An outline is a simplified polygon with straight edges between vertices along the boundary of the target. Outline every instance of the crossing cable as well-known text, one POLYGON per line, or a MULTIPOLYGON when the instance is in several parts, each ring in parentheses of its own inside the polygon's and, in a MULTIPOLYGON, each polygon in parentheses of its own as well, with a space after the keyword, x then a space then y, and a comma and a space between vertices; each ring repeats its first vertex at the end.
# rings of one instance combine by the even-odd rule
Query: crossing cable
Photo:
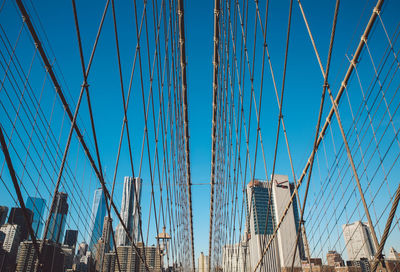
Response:
MULTIPOLYGON (((314 140, 313 149, 311 159, 306 186, 303 203, 303 207, 301 210, 301 212, 298 229, 297 230, 296 241, 293 255, 292 260, 291 271, 293 272, 294 268, 295 258, 297 250, 297 245, 299 241, 299 237, 301 226, 303 223, 303 219, 308 193, 313 167, 314 161, 314 157, 316 152, 318 136, 320 128, 321 119, 324 106, 325 95, 326 89, 328 86, 328 77, 330 69, 330 65, 331 59, 334 40, 338 13, 339 10, 340 0, 337 0, 336 3, 334 17, 332 26, 330 42, 326 67, 325 69, 324 82, 322 93, 318 118, 314 140)), ((309 264, 311 268, 310 258, 308 258, 309 264)))
MULTIPOLYGON (((24 144, 23 142, 22 145, 25 149, 27 152, 27 156, 33 161, 31 157, 28 152, 29 150, 24 144)), ((24 167, 24 171, 23 174, 26 170, 25 165, 25 163, 23 163, 21 158, 19 157, 20 160, 24 167)), ((22 122, 22 125, 28 136, 29 134, 22 122)), ((33 185, 37 188, 33 182, 33 181, 32 177, 28 174, 30 179, 31 179, 33 185)), ((17 131, 16 130, 17 135, 21 140, 22 142, 22 139, 17 131)), ((35 163, 34 166, 39 172, 40 174, 40 170, 37 167, 35 163)), ((6 113, 11 123, 11 119, 6 110, 6 113)), ((33 146, 34 148, 38 155, 39 155, 38 151, 34 145, 33 146)), ((35 132, 36 134, 36 130, 34 128, 34 123, 32 132, 35 132)), ((50 175, 46 167, 45 166, 45 171, 50 175)), ((43 163, 43 159, 44 153, 41 160, 41 164, 43 163)), ((49 188, 46 185, 46 188, 50 194, 49 188)), ((39 107, 38 106, 36 112, 37 113, 39 109, 39 107)), ((19 117, 19 115, 17 113, 17 117, 21 120, 19 117)), ((23 96, 23 92, 21 96, 20 95, 21 99, 23 96)), ((3 103, 1 103, 4 109, 5 110, 3 103)), ((10 100, 10 98, 7 93, 7 90, 6 93, 10 100)), ((33 118, 33 116, 33 115, 29 109, 30 112, 33 118)), ((34 119, 36 120, 37 114, 36 116, 34 119)), ((40 179, 40 175, 39 178, 38 183, 40 179)), ((15 89, 14 87, 14 91, 16 91, 15 89)), ((31 123, 32 125, 32 121, 30 121, 31 123)), ((31 136, 29 136, 30 138, 31 140, 31 136)), ((14 76, 13 79, 15 80, 14 76)), ((11 99, 10 102, 12 103, 11 99)), ((39 135, 36 136, 40 137, 39 135)), ((13 148, 15 149, 14 145, 13 148)), ((37 102, 40 103, 40 102, 41 101, 37 102)), ((48 142, 46 141, 45 141, 46 143, 48 142)), ((52 177, 51 180, 53 180, 52 177)), ((28 94, 29 96, 29 91, 28 94)), ((54 107, 54 102, 53 105, 54 107)))
MULTIPOLYGON (((333 104, 323 127, 322 128, 318 138, 317 145, 316 144, 317 150, 320 143, 333 116, 334 112, 334 106, 339 104, 339 102, 353 70, 353 66, 357 61, 360 55, 364 45, 362 38, 353 57, 352 62, 349 66, 341 86, 337 94, 335 99, 333 100, 333 104)), ((380 9, 383 3, 383 0, 379 0, 375 7, 373 12, 367 25, 362 36, 365 39, 367 39, 369 34, 376 19, 377 13, 380 9)), ((294 197, 293 193, 288 204, 285 209, 282 216, 273 233, 262 255, 263 256, 265 255, 271 244, 276 235, 277 231, 278 230, 290 207, 294 197)), ((318 52, 316 49, 315 43, 313 39, 303 10, 300 1, 298 0, 299 5, 311 39, 323 76, 325 76, 325 72, 322 66, 319 56, 318 52)), ((304 177, 310 165, 311 160, 309 158, 303 171, 298 181, 297 189, 301 186, 304 177)), ((330 90, 328 87, 328 91, 330 90)))
MULTIPOLYGON (((386 180, 387 174, 385 174, 384 182, 386 180)), ((377 145, 378 152, 379 154, 379 150, 377 145)), ((373 140, 374 139, 371 139, 371 143, 373 140)), ((382 84, 381 87, 380 89, 382 89, 382 84)), ((382 158, 379 159, 382 161, 382 158)), ((367 110, 368 112, 371 110, 367 110)), ((380 189, 379 187, 378 192, 380 189)), ((395 133, 396 135, 398 134, 396 133, 395 133)), ((369 183, 368 186, 369 188, 369 183)), ((356 71, 357 73, 357 70, 356 71)), ((361 88, 362 88, 362 87, 361 86, 361 88)), ((397 91, 396 90, 396 92, 397 92, 397 91)), ((383 95, 384 97, 384 94, 383 95)), ((364 98, 364 100, 365 100, 365 99, 364 98)), ((365 102, 364 103, 365 105, 365 102)), ((364 105, 364 107, 365 107, 365 106, 364 105)), ((392 117, 391 118, 392 120, 392 117)), ((389 125, 389 124, 388 123, 388 125, 389 125)), ((386 131, 386 130, 385 129, 385 131, 386 131)), ((385 132, 384 133, 385 135, 385 132)), ((394 140, 394 139, 393 138, 393 140, 394 140)), ((368 146, 369 148, 369 145, 368 146)), ((368 148, 367 147, 367 149, 368 149, 368 148)), ((375 154, 375 151, 374 152, 375 154)), ((372 159, 372 156, 371 157, 372 159)), ((368 163, 369 165, 369 162, 368 163)), ((379 169, 379 166, 378 167, 379 169)), ((374 175, 375 177, 375 174, 374 175)), ((381 185, 382 187, 382 184, 381 185)), ((368 189, 368 188, 367 187, 367 189, 368 189)))
POLYGON ((185 48, 184 13, 183 0, 178 0, 179 31, 180 49, 180 59, 182 83, 183 114, 185 135, 185 141, 186 163, 186 170, 187 186, 189 206, 190 227, 191 237, 192 256, 193 266, 193 271, 195 271, 195 262, 194 245, 193 222, 192 206, 191 183, 190 161, 189 136, 188 120, 187 97, 187 93, 186 70, 186 59, 185 48))
MULTIPOLYGON (((120 135, 118 148, 116 160, 114 170, 112 186, 110 201, 110 208, 113 201, 114 190, 115 188, 116 177, 118 169, 120 155, 122 144, 125 127, 128 123, 126 116, 126 112, 128 109, 132 87, 133 78, 135 69, 136 60, 140 46, 139 42, 136 47, 133 61, 132 66, 130 79, 126 103, 124 107, 124 118, 122 124, 120 135)), ((144 8, 139 29, 139 33, 138 35, 140 40, 142 29, 144 17, 144 13, 147 5, 147 0, 144 3, 144 8)), ((139 223, 140 235, 143 242, 142 219, 141 213, 138 209, 139 219, 139 223)), ((139 198, 137 190, 135 190, 135 202, 137 207, 139 207, 139 203, 138 198, 139 198)), ((130 150, 130 159, 132 175, 134 178, 135 176, 131 154, 130 150)), ((130 140, 128 140, 129 145, 130 147, 130 140)), ((137 236, 133 238, 138 239, 137 236)), ((128 126, 127 129, 128 131, 128 126)))
MULTIPOLYGON (((13 60, 13 62, 16 67, 18 74, 22 81, 22 76, 18 70, 18 66, 17 65, 18 64, 23 74, 25 73, 23 71, 21 65, 17 57, 15 59, 17 63, 15 64, 13 60)), ((33 126, 34 127, 36 123, 36 120, 37 114, 40 111, 43 115, 43 113, 39 106, 37 108, 35 116, 36 116, 36 117, 33 117, 33 114, 28 105, 28 110, 31 115, 35 120, 33 126)), ((24 85, 29 87, 28 90, 31 89, 33 89, 32 88, 27 80, 29 78, 25 75, 23 76, 26 78, 24 79, 23 80, 27 83, 24 85)), ((47 146, 47 138, 49 130, 49 128, 48 126, 46 140, 44 140, 45 144, 45 146, 44 148, 42 143, 42 146, 45 150, 47 146)), ((37 134, 37 133, 33 127, 32 133, 33 132, 35 132, 37 136, 37 137, 41 137, 44 139, 43 135, 41 133, 37 134)), ((41 167, 39 168, 42 168, 43 163, 43 159, 44 153, 43 153, 41 161, 41 167)), ((42 116, 41 118, 39 114, 39 118, 44 126, 46 125, 43 123, 42 116)), ((28 91, 28 95, 30 99, 34 102, 31 96, 28 91)), ((8 42, 10 46, 12 46, 11 45, 6 35, 5 35, 8 42)), ((22 99, 24 95, 23 91, 20 97, 22 99)), ((39 154, 37 150, 34 145, 35 150, 39 156, 39 154)), ((16 83, 18 85, 13 75, 12 76, 12 77, 16 83)), ((28 133, 23 124, 23 126, 28 136, 28 133)), ((4 43, 3 37, 2 40, 6 47, 8 46, 4 43)), ((27 115, 29 113, 24 109, 27 115)), ((37 101, 35 102, 40 104, 40 100, 39 102, 36 100, 37 101)), ((13 87, 13 88, 16 93, 15 87, 13 87)), ((53 159, 50 159, 51 162, 54 158, 53 154, 53 159)), ((54 107, 54 101, 53 103, 53 109, 54 107)), ((58 155, 58 151, 56 149, 56 151, 58 155)), ((47 169, 45 166, 45 170, 47 171, 47 169)), ((38 181, 38 183, 40 179, 40 175, 38 181)), ((6 93, 8 97, 7 90, 6 92, 6 93)), ((32 121, 29 122, 32 124, 32 121)), ((2 30, 4 32, 3 27, 2 30)), ((37 51, 35 48, 35 52, 37 51)), ((12 103, 11 99, 10 102, 12 103)), ((4 55, 2 54, 1 54, 2 56, 4 55)), ((46 119, 45 116, 44 119, 46 119)), ((30 136, 29 136, 30 138, 32 137, 30 136)), ((59 145, 56 146, 59 147, 59 145)), ((53 180, 53 178, 50 179, 53 180)), ((11 56, 13 55, 12 53, 11 56)))
POLYGON ((34 248, 36 252, 39 264, 43 264, 42 255, 39 249, 35 234, 32 227, 32 221, 28 214, 21 192, 16 175, 12 162, 8 149, 3 132, 1 123, 0 126, 0 138, 1 148, 3 152, 9 171, 14 187, 16 192, 20 207, 21 207, 23 211, 23 215, 31 238, 33 242, 34 248))
MULTIPOLYGON (((19 8, 25 21, 38 49, 46 68, 52 80, 55 87, 56 91, 60 98, 66 111, 68 116, 73 123, 73 117, 71 111, 56 77, 45 52, 42 46, 34 28, 27 12, 21 0, 16 0, 19 8)), ((73 128, 74 128, 78 136, 78 138, 83 148, 88 159, 100 182, 101 183, 105 183, 101 175, 87 146, 79 128, 77 124, 73 124, 73 128)), ((128 238, 132 241, 132 236, 128 233, 127 228, 122 219, 114 203, 112 201, 111 204, 115 212, 123 227, 128 234, 128 238)), ((103 14, 96 40, 94 47, 95 48, 100 34, 109 2, 108 0, 103 14)), ((86 74, 88 76, 89 69, 91 65, 93 57, 93 51, 92 55, 89 61, 86 74)), ((110 199, 110 195, 107 189, 105 187, 105 197, 110 199)), ((147 262, 146 264, 141 256, 142 255, 138 254, 141 260, 145 265, 146 269, 148 270, 147 262)), ((137 246, 133 243, 136 252, 139 252, 137 246)))
MULTIPOLYGON (((291 0, 289 8, 288 25, 287 29, 286 42, 285 55, 283 72, 282 83, 281 93, 280 98, 279 109, 278 124, 276 136, 275 147, 272 172, 271 183, 271 187, 268 191, 269 194, 267 208, 266 223, 265 229, 267 229, 269 218, 270 214, 270 210, 272 191, 274 180, 276 161, 277 153, 279 138, 280 130, 282 115, 285 82, 286 78, 286 73, 288 54, 289 46, 289 42, 291 26, 292 8, 293 4, 293 0, 291 0)), ((254 269, 255 272, 262 262, 265 255, 266 251, 264 251, 255 268, 254 269)), ((263 241, 263 248, 265 244, 263 241)), ((278 227, 275 228, 278 229, 278 227)))
MULTIPOLYGON (((364 109, 366 106, 371 93, 369 93, 371 92, 367 93, 367 99, 365 99, 365 95, 363 93, 364 109)), ((374 106, 376 100, 378 96, 378 93, 374 101, 373 101, 371 109, 366 108, 367 111, 369 116, 371 115, 369 113, 374 106)), ((360 117, 358 117, 357 120, 353 121, 354 125, 357 125, 358 122, 360 117)), ((383 65, 386 63, 387 57, 385 59, 384 55, 381 61, 381 63, 384 59, 384 61, 383 65)), ((367 135, 365 134, 364 134, 361 139, 360 144, 362 143, 364 138, 367 135)), ((360 107, 358 110, 356 115, 359 115, 361 107, 360 105, 360 107)), ((350 128, 349 131, 348 130, 347 135, 351 137, 350 128)), ((369 117, 372 121, 374 119, 375 115, 375 113, 372 117, 373 118, 369 117)), ((381 122, 379 125, 375 130, 378 130, 380 126, 381 122)), ((380 74, 383 68, 383 66, 382 67, 379 73, 380 74)), ((356 71, 357 77, 358 75, 357 68, 356 71)), ((365 122, 364 123, 361 129, 363 129, 365 122)), ((370 144, 369 143, 366 152, 368 149, 370 144)), ((376 143, 378 143, 377 139, 376 141, 375 139, 376 143)), ((361 88, 363 87, 360 85, 360 89, 361 88)), ((364 91, 361 89, 362 93, 364 91)), ((389 73, 391 69, 392 68, 390 68, 389 73)), ((342 151, 342 147, 343 147, 342 145, 341 149, 342 151)), ((370 143, 372 142, 372 138, 371 141, 370 143)), ((340 153, 342 152, 340 151, 339 151, 340 153)), ((316 205, 312 206, 315 207, 315 206, 316 205)), ((312 214, 312 212, 309 213, 312 214)), ((386 82, 386 77, 385 80, 386 82)), ((361 85, 361 82, 359 82, 360 83, 361 85)))
POLYGON ((219 42, 219 34, 220 4, 220 0, 214 0, 214 33, 213 68, 213 103, 212 126, 212 147, 211 170, 211 182, 210 211, 210 220, 209 243, 209 266, 208 270, 211 272, 212 256, 212 245, 213 223, 213 215, 215 176, 215 167, 216 145, 216 131, 217 105, 218 83, 218 74, 219 58, 218 54, 219 42))
MULTIPOLYGON (((73 11, 74 15, 74 19, 76 30, 80 56, 82 70, 84 81, 83 85, 84 85, 86 92, 89 112, 92 130, 95 146, 96 152, 99 168, 100 173, 104 180, 103 172, 101 164, 100 155, 97 139, 94 122, 91 104, 90 100, 89 87, 87 80, 87 74, 85 70, 85 64, 83 55, 83 51, 80 33, 78 18, 75 0, 72 0, 73 11)), ((116 242, 115 240, 114 233, 112 230, 111 235, 113 241, 114 249, 116 254, 116 258, 118 269, 121 271, 119 258, 116 246, 116 242)), ((110 206, 108 205, 108 201, 109 200, 105 199, 108 216, 109 220, 110 228, 113 229, 112 226, 110 206)), ((100 269, 103 270, 104 255, 104 251, 109 249, 103 249, 101 259, 100 269)), ((88 241, 89 243, 92 241, 88 241)), ((103 190, 104 192, 104 187, 103 190)))
MULTIPOLYGON (((379 245, 378 241, 369 211, 360 182, 358 174, 355 166, 353 157, 351 153, 345 133, 342 124, 340 116, 338 110, 338 105, 334 99, 331 91, 328 87, 328 91, 338 123, 346 149, 349 161, 350 164, 354 173, 354 177, 356 181, 359 191, 364 207, 365 211, 370 227, 371 233, 375 247, 377 249, 379 245)), ((361 41, 359 42, 363 43, 366 38, 365 36, 362 36, 361 41)), ((351 64, 355 66, 355 64, 354 60, 358 60, 353 58, 353 60, 351 64)), ((345 89, 343 83, 341 88, 345 89)), ((345 79, 346 83, 345 83, 347 86, 347 81, 345 79)), ((374 14, 376 13, 374 9, 374 14)), ((357 51, 355 55, 356 57, 357 53, 357 51)), ((383 1, 380 2, 383 3, 383 1)))

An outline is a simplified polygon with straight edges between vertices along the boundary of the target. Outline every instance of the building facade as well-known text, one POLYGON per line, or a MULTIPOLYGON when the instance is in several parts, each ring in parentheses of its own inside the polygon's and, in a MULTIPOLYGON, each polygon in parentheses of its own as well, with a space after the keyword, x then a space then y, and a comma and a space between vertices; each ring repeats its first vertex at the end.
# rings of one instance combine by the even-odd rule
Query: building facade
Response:
POLYGON ((105 198, 103 190, 100 188, 96 190, 95 190, 92 207, 88 237, 89 249, 91 251, 95 251, 94 246, 98 241, 102 233, 104 218, 106 214, 106 205, 105 198))
POLYGON ((15 207, 11 209, 10 214, 8 218, 8 223, 11 224, 15 224, 19 226, 20 226, 20 237, 21 241, 22 241, 28 238, 29 230, 28 225, 30 225, 32 221, 33 216, 33 212, 29 209, 26 209, 29 218, 29 222, 26 222, 23 209, 21 208, 15 207))
POLYGON ((373 257, 376 251, 373 243, 371 234, 370 229, 368 223, 364 223, 360 221, 356 221, 356 222, 349 224, 342 225, 343 233, 346 245, 346 249, 348 256, 348 260, 360 260, 361 258, 365 258, 369 259, 373 257))
MULTIPOLYGON (((124 184, 120 215, 124 223, 131 235, 134 241, 137 242, 140 231, 139 220, 140 207, 141 195, 142 179, 138 178, 128 177, 124 177, 124 184)), ((124 246, 131 245, 128 236, 125 231, 121 224, 118 224, 116 231, 116 246, 124 246)))
POLYGON ((1 240, 3 240, 3 248, 7 253, 7 263, 12 266, 15 262, 15 261, 17 254, 19 245, 22 240, 21 239, 21 229, 20 225, 8 223, 0 227, 0 232, 1 240))
MULTIPOLYGON (((250 258, 249 251, 244 241, 242 241, 238 243, 233 245, 225 245, 223 248, 223 263, 222 265, 223 271, 250 271, 251 269, 250 262, 250 258)), ((207 270, 209 269, 205 270, 203 271, 209 271, 207 270)))
POLYGON ((4 224, 5 224, 8 212, 8 207, 6 206, 0 206, 0 226, 4 224))
MULTIPOLYGON (((247 210, 248 208, 247 227, 248 247, 250 255, 250 269, 254 269, 261 259, 261 271, 281 271, 291 266, 295 247, 297 247, 295 258, 294 267, 299 268, 301 267, 300 253, 301 251, 296 243, 297 234, 295 212, 292 204, 290 207, 267 251, 263 247, 268 243, 272 237, 277 223, 283 215, 291 197, 290 185, 288 180, 288 176, 282 175, 274 175, 274 181, 262 181, 256 180, 252 181, 247 185, 246 194, 247 210)), ((305 248, 302 246, 303 252, 305 248)))
POLYGON ((32 211, 33 211, 33 216, 32 227, 34 232, 37 239, 41 239, 42 230, 44 219, 45 201, 44 199, 36 197, 31 197, 29 196, 26 202, 26 207, 32 211))
MULTIPOLYGON (((199 272, 208 272, 209 270, 209 257, 203 254, 203 252, 201 252, 198 261, 198 266, 199 272)), ((225 270, 223 271, 227 271, 229 270, 225 270)))
POLYGON ((74 249, 74 253, 75 251, 78 235, 78 230, 66 230, 65 235, 64 242, 63 244, 68 246, 74 249))
POLYGON ((50 216, 49 227, 46 237, 46 239, 58 243, 63 240, 65 228, 66 220, 68 212, 68 205, 67 201, 68 195, 62 192, 57 192, 55 200, 55 204, 50 212, 50 216))

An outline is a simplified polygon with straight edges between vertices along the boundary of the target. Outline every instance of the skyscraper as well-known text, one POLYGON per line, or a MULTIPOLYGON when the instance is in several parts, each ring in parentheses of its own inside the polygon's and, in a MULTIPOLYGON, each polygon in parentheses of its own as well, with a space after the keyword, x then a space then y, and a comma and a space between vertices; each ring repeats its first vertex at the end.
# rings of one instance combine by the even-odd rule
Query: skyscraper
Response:
POLYGON ((44 216, 45 203, 46 203, 44 199, 35 197, 31 197, 29 196, 26 203, 26 207, 31 210, 33 211, 33 218, 32 227, 35 234, 36 238, 40 239, 41 237, 42 230, 43 224, 43 214, 44 216))
POLYGON ((55 204, 53 208, 50 212, 50 218, 49 227, 46 239, 54 242, 59 243, 63 238, 68 210, 68 205, 67 200, 68 194, 61 192, 57 192, 56 198, 55 200, 55 204))
POLYGON ((8 212, 8 207, 4 206, 0 206, 0 226, 4 224, 6 220, 8 212))
POLYGON ((360 221, 356 221, 356 222, 349 224, 342 225, 344 237, 346 244, 346 248, 348 255, 348 260, 358 260, 361 258, 365 258, 369 259, 375 255, 375 248, 373 244, 370 229, 368 223, 364 223, 360 221))
POLYGON ((106 205, 105 198, 103 190, 100 188, 96 190, 95 191, 93 201, 91 216, 90 221, 90 226, 88 236, 89 250, 92 251, 96 249, 94 247, 100 237, 102 233, 104 218, 106 214, 106 205))
MULTIPOLYGON (((268 243, 278 222, 282 216, 291 197, 288 177, 284 175, 274 175, 274 180, 264 182, 257 180, 250 182, 247 186, 247 197, 246 199, 248 211, 247 223, 248 247, 250 251, 250 255, 251 269, 254 269, 256 265, 261 258, 264 250, 262 246, 264 243, 268 243)), ((293 205, 291 205, 272 242, 268 250, 262 260, 262 271, 279 271, 283 268, 291 267, 292 259, 296 241, 296 233, 295 214, 293 209, 293 205)), ((295 258, 294 267, 301 267, 299 252, 299 248, 297 248, 295 258)), ((247 267, 247 263, 243 264, 247 267)))
MULTIPOLYGON (((205 253, 201 252, 199 257, 198 260, 198 266, 199 272, 208 272, 209 270, 208 266, 209 258, 208 256, 207 256, 203 254, 205 253)), ((223 271, 227 271, 229 270, 225 270, 223 271)), ((225 250, 225 247, 224 248, 225 250)))
POLYGON ((75 249, 77 241, 78 234, 78 230, 66 230, 65 234, 64 245, 68 245, 68 246, 73 248, 75 252, 75 249))
MULTIPOLYGON (((130 177, 124 177, 124 185, 122 201, 121 206, 121 212, 120 214, 123 221, 130 233, 134 241, 138 241, 139 229, 139 217, 140 209, 141 191, 142 179, 130 177)), ((130 245, 129 239, 124 229, 120 223, 116 229, 116 246, 126 246, 130 245)))
POLYGON ((30 225, 32 221, 33 216, 33 212, 29 209, 26 209, 28 214, 29 220, 29 222, 26 222, 23 210, 22 208, 15 207, 11 209, 10 214, 8 219, 8 223, 13 224, 20 226, 20 232, 19 236, 21 241, 23 241, 28 238, 29 230, 28 225, 30 225))
POLYGON ((18 250, 19 242, 20 244, 21 238, 20 233, 21 227, 20 225, 8 223, 0 227, 0 232, 3 239, 4 237, 3 248, 3 249, 9 253, 9 259, 10 263, 14 263, 15 261, 18 250))

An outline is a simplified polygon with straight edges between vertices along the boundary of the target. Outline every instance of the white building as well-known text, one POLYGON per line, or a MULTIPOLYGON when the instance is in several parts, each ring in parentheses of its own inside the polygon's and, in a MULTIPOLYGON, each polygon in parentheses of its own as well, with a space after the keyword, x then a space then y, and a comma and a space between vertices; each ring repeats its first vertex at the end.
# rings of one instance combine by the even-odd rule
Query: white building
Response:
POLYGON ((208 272, 209 270, 209 256, 204 255, 203 252, 201 252, 198 261, 198 266, 199 272, 208 272))
POLYGON ((367 258, 369 259, 373 257, 376 251, 374 246, 372 240, 370 229, 368 223, 364 223, 360 221, 355 222, 350 224, 346 224, 342 226, 344 238, 345 240, 348 257, 349 260, 358 260, 361 258, 367 258))
MULTIPOLYGON (((247 220, 248 236, 249 239, 248 244, 251 268, 254 269, 258 263, 265 250, 263 245, 267 245, 271 237, 291 198, 291 191, 288 176, 282 175, 274 175, 274 182, 254 180, 247 185, 247 198, 248 216, 247 220), (269 203, 269 212, 267 208, 269 203)), ((294 212, 293 206, 297 208, 297 204, 291 205, 272 242, 268 250, 262 260, 260 271, 269 271, 267 272, 281 271, 281 268, 291 267, 293 255, 296 243, 298 220, 298 211, 294 212)), ((301 267, 299 251, 299 246, 296 251, 294 267, 301 267)), ((302 252, 304 252, 304 246, 300 242, 302 252)))
POLYGON ((250 258, 249 251, 247 248, 246 243, 244 240, 234 245, 225 245, 223 248, 223 261, 222 268, 223 266, 223 271, 251 271, 250 258))
POLYGON ((3 249, 9 253, 9 262, 11 263, 15 262, 16 257, 18 252, 18 248, 20 243, 20 233, 21 229, 20 225, 7 223, 7 224, 1 226, 0 229, 0 236, 2 241, 4 239, 3 245, 3 249))
MULTIPOLYGON (((121 210, 120 214, 123 221, 125 225, 129 231, 134 241, 138 241, 139 231, 139 215, 140 209, 141 191, 142 179, 130 177, 124 177, 124 185, 122 201, 121 206, 121 210)), ((124 229, 121 224, 118 224, 116 231, 116 246, 126 246, 131 245, 128 237, 124 229)))

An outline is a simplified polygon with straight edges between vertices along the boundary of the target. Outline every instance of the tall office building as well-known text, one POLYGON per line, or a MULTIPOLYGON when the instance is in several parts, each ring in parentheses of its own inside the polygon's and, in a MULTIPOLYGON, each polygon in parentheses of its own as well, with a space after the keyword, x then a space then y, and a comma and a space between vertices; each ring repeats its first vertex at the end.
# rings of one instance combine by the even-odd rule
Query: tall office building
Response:
POLYGON ((13 224, 19 225, 20 227, 20 237, 21 241, 22 241, 28 238, 29 230, 28 224, 29 225, 32 223, 33 213, 30 209, 26 209, 29 218, 29 222, 26 222, 23 210, 24 209, 15 207, 11 209, 10 214, 8 219, 8 223, 13 224))
MULTIPOLYGON (((291 197, 290 188, 287 175, 274 175, 274 181, 264 181, 254 180, 247 185, 247 190, 246 199, 248 211, 247 224, 248 246, 250 254, 250 268, 253 270, 263 255, 264 250, 263 245, 269 242, 275 227, 282 216, 291 197)), ((291 267, 294 249, 296 241, 296 223, 293 205, 291 205, 272 242, 268 250, 262 259, 262 267, 261 271, 280 271, 285 268, 291 267)), ((299 248, 297 248, 295 258, 294 267, 301 267, 299 252, 299 248)))
POLYGON ((67 245, 75 250, 76 245, 77 241, 78 234, 78 230, 66 230, 65 234, 64 245, 67 245))
MULTIPOLYGON (((120 214, 123 221, 130 233, 134 241, 138 241, 139 231, 139 215, 140 211, 141 191, 142 179, 130 177, 124 177, 124 185, 122 201, 121 206, 121 212, 120 214)), ((116 245, 121 246, 130 245, 129 239, 124 229, 121 224, 118 224, 116 231, 116 245)))
POLYGON ((42 230, 44 219, 43 219, 45 207, 45 203, 46 203, 44 199, 35 197, 31 197, 29 196, 26 203, 26 207, 32 211, 33 211, 33 218, 32 227, 34 232, 37 239, 41 239, 42 230))
POLYGON ((18 247, 20 243, 21 239, 20 232, 21 228, 20 225, 8 223, 0 227, 0 232, 2 239, 4 239, 3 245, 3 249, 8 252, 9 259, 9 263, 14 263, 18 251, 18 247))
POLYGON ((349 260, 358 260, 361 258, 365 258, 369 259, 374 256, 376 251, 373 243, 371 234, 370 229, 368 223, 364 223, 360 221, 355 222, 350 224, 346 224, 342 226, 343 232, 344 237, 349 260))
POLYGON ((50 218, 49 227, 46 239, 58 243, 63 239, 66 221, 66 219, 68 212, 67 194, 62 192, 57 192, 56 198, 55 200, 55 204, 53 208, 50 212, 50 218))
MULTIPOLYGON (((209 257, 203 254, 203 252, 201 252, 198 261, 198 266, 199 272, 208 272, 209 270, 209 257)), ((228 271, 230 270, 225 270, 224 268, 224 271, 228 271)), ((238 271, 240 270, 235 270, 238 271)), ((233 269, 232 271, 234 271, 233 269)))
POLYGON ((95 251, 94 247, 100 237, 102 233, 104 218, 106 214, 106 205, 105 198, 103 190, 100 188, 96 190, 95 191, 93 201, 91 216, 90 220, 90 224, 88 236, 89 250, 91 251, 95 251))
POLYGON ((8 207, 4 206, 0 206, 0 226, 4 224, 6 220, 8 212, 8 207))

